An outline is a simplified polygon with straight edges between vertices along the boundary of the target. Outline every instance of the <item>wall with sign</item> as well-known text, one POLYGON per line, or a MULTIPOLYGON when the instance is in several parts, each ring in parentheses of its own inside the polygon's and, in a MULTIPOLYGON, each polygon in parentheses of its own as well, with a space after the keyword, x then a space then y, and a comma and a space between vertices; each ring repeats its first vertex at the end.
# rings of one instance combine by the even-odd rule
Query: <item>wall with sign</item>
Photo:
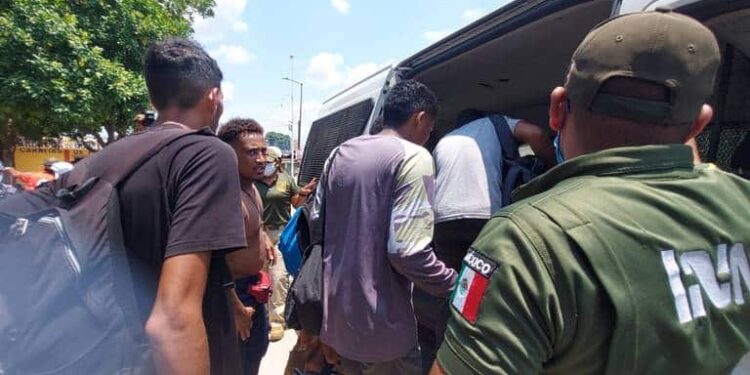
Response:
POLYGON ((39 147, 17 146, 14 153, 15 163, 15 169, 22 171, 41 171, 43 168, 43 162, 48 158, 54 157, 61 161, 74 161, 76 157, 84 157, 88 155, 89 151, 85 149, 64 149, 45 147, 39 147))

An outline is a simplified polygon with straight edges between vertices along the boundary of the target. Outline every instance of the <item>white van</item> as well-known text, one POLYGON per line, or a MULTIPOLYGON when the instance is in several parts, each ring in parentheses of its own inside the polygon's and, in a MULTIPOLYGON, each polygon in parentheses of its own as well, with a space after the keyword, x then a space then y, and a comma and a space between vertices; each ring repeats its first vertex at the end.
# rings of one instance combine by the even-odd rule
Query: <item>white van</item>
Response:
POLYGON ((597 24, 611 16, 666 6, 700 20, 717 34, 723 56, 723 61, 711 103, 716 111, 714 121, 697 140, 705 161, 714 162, 728 171, 736 149, 750 130, 750 0, 516 0, 395 65, 386 67, 325 101, 318 119, 313 122, 304 153, 299 180, 303 184, 320 175, 324 162, 334 147, 351 138, 368 133, 373 122, 381 112, 384 98, 390 87, 400 80, 412 78, 427 84, 438 96, 441 108, 435 131, 427 147, 431 149, 441 137, 453 128, 454 119, 459 111, 468 108, 504 113, 540 124, 547 124, 548 97, 552 88, 562 83, 574 50, 587 33, 597 24))

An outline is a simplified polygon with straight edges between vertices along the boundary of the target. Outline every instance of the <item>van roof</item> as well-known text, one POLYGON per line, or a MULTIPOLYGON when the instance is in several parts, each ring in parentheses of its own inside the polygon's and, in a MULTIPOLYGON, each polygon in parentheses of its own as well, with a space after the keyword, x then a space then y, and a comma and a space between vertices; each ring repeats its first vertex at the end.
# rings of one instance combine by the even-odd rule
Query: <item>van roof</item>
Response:
POLYGON ((585 3, 592 0, 514 0, 429 46, 401 62, 397 67, 405 71, 405 77, 412 77, 429 68, 451 59, 531 22, 564 9, 578 4, 585 3))

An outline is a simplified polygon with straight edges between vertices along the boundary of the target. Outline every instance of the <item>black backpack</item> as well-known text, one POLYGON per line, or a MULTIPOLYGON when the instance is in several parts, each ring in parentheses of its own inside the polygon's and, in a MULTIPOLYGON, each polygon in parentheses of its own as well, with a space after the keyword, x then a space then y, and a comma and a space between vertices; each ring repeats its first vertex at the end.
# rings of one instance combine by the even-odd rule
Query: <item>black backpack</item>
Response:
POLYGON ((117 186, 148 159, 174 140, 197 132, 173 125, 126 137, 78 163, 73 171, 31 193, 21 193, 0 203, 0 374, 140 374, 153 372, 150 347, 136 304, 136 298, 123 240, 117 186))
MULTIPOLYGON (((323 308, 322 298, 323 294, 323 253, 325 226, 325 197, 322 202, 315 202, 315 195, 314 191, 309 197, 303 208, 297 223, 297 234, 300 247, 303 251, 302 262, 299 273, 290 286, 287 296, 284 315, 287 327, 297 330, 304 330, 314 335, 319 335, 322 326, 323 308), (318 217, 314 221, 312 213, 315 209, 315 204, 321 204, 318 217)), ((329 162, 328 169, 324 171, 319 183, 318 188, 327 182, 330 169, 338 152, 338 147, 329 162)))
POLYGON ((538 157, 529 155, 521 157, 518 150, 518 144, 504 116, 492 113, 489 117, 494 127, 501 147, 502 155, 502 166, 501 170, 502 182, 501 188, 502 200, 502 207, 506 206, 512 203, 511 194, 515 189, 527 183, 537 176, 545 172, 547 168, 543 162, 538 157))

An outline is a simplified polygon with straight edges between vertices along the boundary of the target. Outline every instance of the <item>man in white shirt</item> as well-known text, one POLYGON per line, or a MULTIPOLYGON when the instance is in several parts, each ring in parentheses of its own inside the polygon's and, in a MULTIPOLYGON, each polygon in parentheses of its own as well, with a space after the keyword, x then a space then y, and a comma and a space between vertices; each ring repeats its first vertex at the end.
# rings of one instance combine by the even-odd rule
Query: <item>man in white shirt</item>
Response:
MULTIPOLYGON (((435 213, 435 228, 434 243, 436 255, 449 267, 459 271, 464 256, 486 222, 502 205, 502 185, 504 181, 502 174, 503 152, 492 116, 498 122, 497 126, 508 126, 517 145, 528 144, 536 155, 549 167, 556 165, 554 148, 550 136, 545 129, 530 122, 501 115, 492 115, 473 109, 467 109, 458 114, 455 129, 440 140, 433 152, 436 168, 435 213)), ((415 294, 415 307, 420 325, 420 345, 423 350, 423 364, 434 360, 434 351, 441 343, 449 312, 444 300, 439 300, 420 292, 415 294)))

